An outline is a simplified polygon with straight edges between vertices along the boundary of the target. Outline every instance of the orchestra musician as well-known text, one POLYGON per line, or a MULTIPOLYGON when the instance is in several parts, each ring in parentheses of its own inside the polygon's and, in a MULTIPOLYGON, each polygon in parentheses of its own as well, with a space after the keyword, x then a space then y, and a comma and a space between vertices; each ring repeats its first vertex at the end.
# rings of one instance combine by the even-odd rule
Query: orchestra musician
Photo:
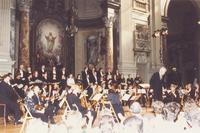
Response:
POLYGON ((92 83, 89 73, 88 75, 87 73, 86 78, 87 79, 83 80, 83 88, 86 89, 89 85, 90 87, 91 82, 92 83))
POLYGON ((39 74, 37 70, 35 70, 33 76, 32 80, 33 82, 39 80, 41 80, 41 77, 40 79, 39 74))
POLYGON ((87 81, 87 75, 90 75, 89 71, 89 67, 88 69, 87 65, 81 73, 82 78, 84 86, 84 88, 88 86, 86 83, 87 81))
MULTIPOLYGON (((14 89, 15 89, 21 98, 25 98, 25 93, 23 88, 25 85, 21 78, 21 77, 20 73, 17 73, 14 79, 13 88, 14 89)), ((26 84, 28 84, 27 82, 26 84)))
POLYGON ((20 73, 20 77, 23 82, 26 83, 27 78, 27 74, 24 68, 24 65, 22 63, 19 67, 19 70, 15 73, 20 73))
POLYGON ((67 74, 66 69, 67 68, 63 67, 59 75, 60 85, 62 91, 65 90, 66 86, 67 74))
POLYGON ((106 73, 106 79, 107 81, 112 80, 112 76, 113 78, 112 74, 113 76, 111 69, 109 67, 106 73))
POLYGON ((97 72, 94 70, 93 72, 92 70, 91 81, 92 83, 97 84, 98 84, 97 72))
POLYGON ((32 70, 30 66, 27 68, 27 79, 31 74, 32 76, 32 70))
POLYGON ((75 80, 73 76, 73 74, 70 74, 68 78, 67 79, 67 86, 71 86, 70 87, 74 85, 75 85, 75 80))
POLYGON ((117 80, 120 80, 121 78, 121 74, 120 74, 118 69, 117 69, 114 74, 117 76, 117 80))
POLYGON ((3 76, 3 80, 0 84, 0 101, 5 104, 6 104, 6 119, 8 115, 8 114, 13 113, 15 119, 14 124, 22 124, 22 122, 20 120, 21 116, 20 113, 20 109, 18 104, 17 101, 18 100, 15 92, 12 87, 10 83, 11 78, 11 74, 10 73, 3 76))
POLYGON ((55 110, 52 106, 46 105, 41 109, 38 109, 38 107, 33 98, 34 96, 34 92, 32 90, 28 90, 26 98, 25 97, 24 102, 29 110, 33 117, 40 118, 41 118, 42 121, 46 122, 50 121, 53 125, 55 122, 53 118, 54 114, 54 110, 55 110))
MULTIPOLYGON (((89 111, 87 107, 83 107, 81 104, 81 100, 79 98, 80 92, 81 94, 81 89, 76 86, 76 87, 75 86, 71 87, 68 91, 67 98, 67 100, 71 109, 73 110, 77 110, 81 112, 82 116, 86 115, 88 112, 89 111)), ((93 117, 93 121, 94 121, 96 116, 96 112, 92 111, 91 112, 93 117)))
POLYGON ((118 90, 119 88, 118 84, 112 84, 111 87, 111 89, 109 89, 107 98, 111 103, 113 107, 116 114, 121 113, 123 116, 124 114, 124 110, 123 112, 122 104, 120 100, 120 96, 118 91, 120 90, 118 90))
POLYGON ((68 74, 65 67, 61 67, 63 68, 59 71, 58 75, 58 79, 61 80, 65 79, 66 81, 68 74))
POLYGON ((33 88, 34 95, 33 96, 33 102, 37 105, 45 106, 44 105, 45 101, 44 102, 45 99, 42 100, 40 96, 41 91, 39 87, 40 86, 35 85, 33 88))
POLYGON ((128 86, 132 84, 133 84, 133 77, 132 79, 131 74, 128 74, 128 78, 127 78, 126 82, 128 86))
POLYGON ((47 71, 45 65, 42 65, 39 71, 38 70, 39 76, 41 79, 45 76, 44 75, 47 71))
POLYGON ((75 82, 76 84, 83 85, 83 81, 81 77, 81 74, 77 74, 77 76, 75 82))
POLYGON ((97 73, 98 84, 100 85, 104 78, 105 78, 105 74, 104 73, 103 68, 99 68, 99 71, 97 73))
POLYGON ((45 83, 49 83, 49 80, 47 70, 43 75, 41 79, 42 82, 45 83))
POLYGON ((59 77, 58 70, 57 71, 56 66, 54 66, 53 65, 52 70, 50 73, 49 78, 51 82, 57 82, 59 78, 58 75, 59 77))
POLYGON ((180 98, 179 93, 177 89, 178 89, 177 86, 178 88, 178 84, 174 83, 171 83, 170 86, 169 91, 168 89, 165 93, 164 103, 166 103, 175 102, 180 103, 181 99, 180 98))

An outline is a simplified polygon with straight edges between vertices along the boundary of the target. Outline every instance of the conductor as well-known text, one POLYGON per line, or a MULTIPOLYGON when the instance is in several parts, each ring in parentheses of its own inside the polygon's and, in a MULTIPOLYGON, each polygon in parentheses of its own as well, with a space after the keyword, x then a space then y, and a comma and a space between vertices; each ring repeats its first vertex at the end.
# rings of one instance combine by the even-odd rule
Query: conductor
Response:
POLYGON ((161 67, 159 71, 160 72, 155 72, 152 76, 150 80, 150 88, 153 89, 153 98, 156 102, 156 100, 162 101, 162 90, 164 87, 164 76, 167 70, 165 67, 161 67))

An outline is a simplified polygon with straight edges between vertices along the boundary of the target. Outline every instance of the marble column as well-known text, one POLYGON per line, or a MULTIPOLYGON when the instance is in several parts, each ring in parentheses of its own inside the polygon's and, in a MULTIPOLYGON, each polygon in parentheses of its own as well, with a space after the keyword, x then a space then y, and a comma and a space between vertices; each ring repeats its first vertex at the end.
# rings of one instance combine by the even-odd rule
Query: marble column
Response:
POLYGON ((125 75, 126 76, 129 74, 133 74, 133 78, 135 76, 136 72, 136 63, 133 48, 134 48, 134 44, 133 40, 134 40, 133 36, 134 24, 133 15, 132 0, 121 0, 120 15, 120 19, 119 26, 120 30, 119 46, 119 60, 118 67, 119 71, 125 75))
POLYGON ((113 59, 113 25, 114 17, 110 16, 111 17, 107 17, 105 21, 106 27, 106 35, 107 39, 106 46, 106 53, 105 66, 106 70, 111 69, 109 70, 113 70, 113 62, 114 64, 113 59))
MULTIPOLYGON (((159 37, 155 38, 151 38, 151 47, 152 51, 151 56, 151 61, 152 71, 156 71, 163 65, 160 54, 160 50, 162 49, 162 39, 159 37)), ((160 1, 161 2, 160 0, 152 0, 150 4, 151 13, 150 18, 151 16, 150 22, 152 35, 154 31, 162 28, 161 13, 161 8, 160 3, 161 5, 160 1)))
POLYGON ((9 72, 13 73, 13 66, 14 62, 11 58, 10 50, 11 44, 11 38, 10 34, 11 28, 11 9, 14 1, 12 0, 0 0, 0 75, 2 75, 9 72))
POLYGON ((19 53, 20 55, 19 60, 19 64, 23 64, 26 67, 30 65, 30 57, 29 53, 30 55, 29 46, 29 11, 31 3, 31 0, 23 0, 25 1, 18 0, 19 7, 20 13, 20 42, 19 51, 20 49, 19 53))

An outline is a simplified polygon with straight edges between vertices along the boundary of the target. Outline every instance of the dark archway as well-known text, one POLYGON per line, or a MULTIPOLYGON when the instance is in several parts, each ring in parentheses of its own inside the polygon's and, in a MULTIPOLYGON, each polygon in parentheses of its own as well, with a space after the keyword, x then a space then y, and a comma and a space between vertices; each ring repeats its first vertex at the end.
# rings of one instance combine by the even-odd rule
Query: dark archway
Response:
POLYGON ((198 16, 197 9, 192 1, 186 0, 172 0, 169 5, 168 10, 168 16, 169 20, 168 24, 169 34, 167 37, 167 63, 169 67, 176 67, 179 71, 181 75, 182 79, 182 83, 191 82, 193 81, 194 77, 197 77, 198 69, 198 43, 197 39, 198 29, 199 25, 197 24, 198 18, 198 16))

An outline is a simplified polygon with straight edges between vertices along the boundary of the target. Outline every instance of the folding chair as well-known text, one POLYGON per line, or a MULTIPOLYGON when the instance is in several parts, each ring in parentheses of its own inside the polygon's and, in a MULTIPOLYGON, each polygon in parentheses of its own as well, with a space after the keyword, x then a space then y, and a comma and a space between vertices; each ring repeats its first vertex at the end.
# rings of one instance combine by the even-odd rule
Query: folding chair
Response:
POLYGON ((71 109, 67 100, 65 99, 67 98, 64 98, 60 101, 59 106, 61 109, 65 103, 66 105, 66 106, 65 110, 63 114, 63 117, 62 118, 64 119, 66 115, 70 110, 71 112, 71 109))
POLYGON ((24 104, 23 104, 26 111, 24 118, 24 120, 22 126, 20 130, 20 133, 23 133, 24 131, 24 127, 25 129, 26 122, 28 119, 32 119, 33 117, 30 111, 26 105, 24 104))
POLYGON ((4 104, 0 102, 0 106, 3 107, 3 116, 4 126, 6 126, 6 104, 4 104))

